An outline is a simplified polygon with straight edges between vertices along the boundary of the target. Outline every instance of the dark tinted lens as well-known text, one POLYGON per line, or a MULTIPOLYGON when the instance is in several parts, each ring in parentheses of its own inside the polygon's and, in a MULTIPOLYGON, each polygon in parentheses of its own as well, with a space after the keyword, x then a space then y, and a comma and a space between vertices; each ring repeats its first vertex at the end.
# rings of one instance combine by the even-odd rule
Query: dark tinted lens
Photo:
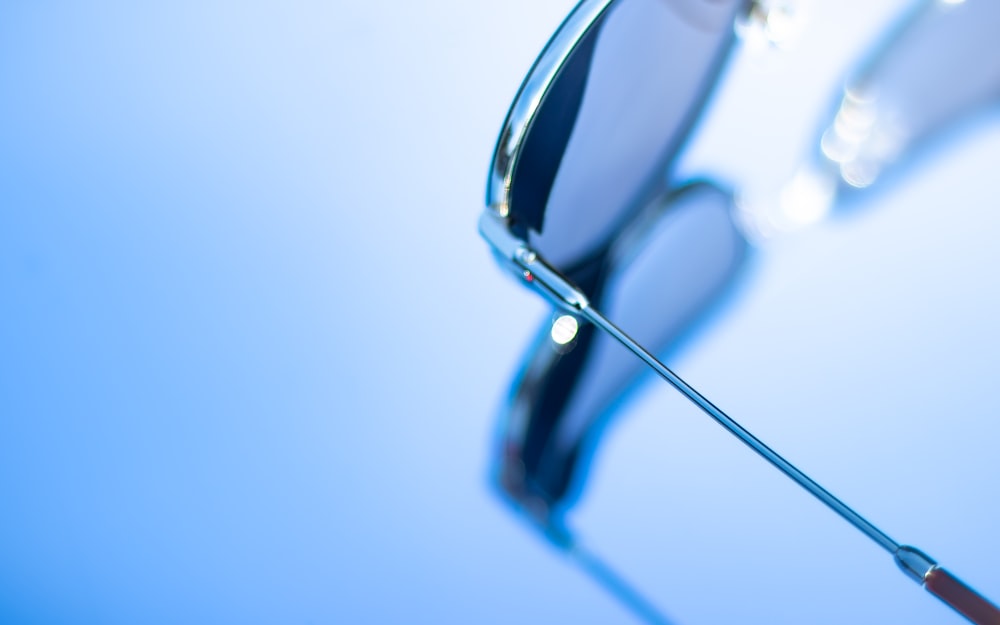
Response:
POLYGON ((516 183, 511 186, 511 205, 517 207, 513 220, 520 235, 526 238, 528 229, 541 232, 545 210, 553 184, 579 112, 589 71, 595 43, 603 17, 578 46, 562 70, 533 121, 532 128, 524 140, 524 144, 515 172, 516 183))
MULTIPOLYGON (((525 367, 514 388, 503 441, 500 475, 501 484, 511 496, 547 511, 565 502, 573 484, 580 485, 577 474, 594 442, 602 417, 643 369, 641 361, 610 338, 586 324, 572 337, 572 322, 565 320, 545 324, 543 337, 529 353, 525 367)), ((651 350, 661 352, 675 345, 685 330, 722 292, 740 266, 746 245, 730 219, 730 196, 704 183, 677 192, 646 222, 637 224, 609 254, 603 301, 608 314, 630 335, 651 350)))
POLYGON ((688 131, 705 94, 714 81, 717 67, 732 37, 733 2, 714 3, 654 0, 618 0, 580 43, 548 91, 522 144, 511 181, 509 207, 514 225, 548 261, 567 271, 606 246, 634 213, 662 190, 667 164, 688 131), (695 11, 677 9, 687 5, 700 8, 695 11))

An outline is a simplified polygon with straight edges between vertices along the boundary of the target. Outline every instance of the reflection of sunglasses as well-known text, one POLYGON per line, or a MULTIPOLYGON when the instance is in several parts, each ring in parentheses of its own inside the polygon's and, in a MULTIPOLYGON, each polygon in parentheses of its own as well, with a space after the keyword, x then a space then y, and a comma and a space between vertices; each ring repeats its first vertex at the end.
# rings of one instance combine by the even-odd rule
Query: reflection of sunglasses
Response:
MULTIPOLYGON (((896 542, 745 430, 653 356, 667 348, 718 298, 739 271, 747 246, 732 218, 732 195, 706 181, 675 183, 669 179, 671 167, 693 127, 733 44, 733 24, 751 11, 744 1, 582 0, 565 20, 532 68, 505 121, 494 156, 480 229, 501 263, 562 311, 543 330, 516 384, 505 423, 498 478, 504 493, 557 543, 568 547, 572 542, 561 521, 581 484, 583 468, 602 419, 646 364, 730 432, 892 555, 903 571, 973 622, 1000 624, 1000 611, 917 549, 896 542), (664 295, 650 302, 650 292, 664 295)), ((970 1, 946 14, 929 2, 913 15, 848 90, 811 169, 828 202, 838 186, 867 187, 890 160, 955 117, 993 98, 1000 72, 987 58, 969 71, 961 55, 982 51, 1000 20, 998 3, 970 1), (964 76, 944 90, 927 73, 948 74, 959 66, 964 76)), ((751 214, 751 228, 786 223, 751 214)), ((639 609, 652 620, 658 618, 649 609, 639 609)))

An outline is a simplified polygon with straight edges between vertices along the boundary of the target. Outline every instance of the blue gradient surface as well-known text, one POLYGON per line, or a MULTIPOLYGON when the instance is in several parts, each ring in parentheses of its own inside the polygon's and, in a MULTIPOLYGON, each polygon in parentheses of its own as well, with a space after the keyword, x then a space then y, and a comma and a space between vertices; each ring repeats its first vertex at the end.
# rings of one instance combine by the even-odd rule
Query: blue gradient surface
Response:
MULTIPOLYGON (((496 407, 546 308, 498 271, 475 230, 491 148, 507 106, 535 55, 573 3, 362 2, 5 3, 0 6, 0 623, 628 623, 631 616, 496 501, 487 481, 496 407)), ((707 396, 901 542, 917 544, 990 597, 1000 597, 996 372, 1000 345, 995 165, 1000 159, 1000 126, 994 114, 954 132, 853 208, 806 232, 761 247, 747 284, 669 363, 707 396)), ((711 424, 667 388, 650 383, 628 401, 597 457, 575 524, 589 544, 679 623, 961 622, 897 571, 891 559, 711 424)), ((740 56, 686 167, 735 184, 780 182, 802 157, 847 68, 905 2, 814 2, 807 31, 794 51, 740 56)))

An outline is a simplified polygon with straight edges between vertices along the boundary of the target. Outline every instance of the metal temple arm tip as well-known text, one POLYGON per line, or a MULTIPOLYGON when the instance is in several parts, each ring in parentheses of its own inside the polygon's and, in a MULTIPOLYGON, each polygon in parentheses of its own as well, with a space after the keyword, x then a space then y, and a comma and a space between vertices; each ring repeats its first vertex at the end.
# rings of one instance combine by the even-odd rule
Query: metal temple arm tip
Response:
POLYGON ((945 569, 936 566, 928 572, 923 581, 924 588, 972 622, 978 625, 1000 625, 1000 609, 990 601, 968 586, 945 569))

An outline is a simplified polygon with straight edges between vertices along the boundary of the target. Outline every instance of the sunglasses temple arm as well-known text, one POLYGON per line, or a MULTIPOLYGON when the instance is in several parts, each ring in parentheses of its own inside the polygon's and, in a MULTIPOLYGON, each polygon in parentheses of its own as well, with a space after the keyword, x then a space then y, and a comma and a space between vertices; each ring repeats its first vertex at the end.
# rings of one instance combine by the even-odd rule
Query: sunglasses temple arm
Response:
POLYGON ((713 404, 589 304, 585 295, 568 280, 527 247, 518 247, 510 257, 523 271, 524 279, 538 288, 552 301, 582 316, 607 333, 636 355, 659 375, 720 425, 893 556, 901 569, 935 596, 977 625, 1000 625, 1000 609, 943 569, 932 559, 913 547, 899 544, 770 448, 713 404))
POLYGON ((899 544, 766 445, 713 404, 622 331, 594 308, 587 306, 579 311, 584 317, 616 339, 641 359, 676 389, 732 434, 895 557, 900 568, 932 594, 977 625, 1000 625, 1000 609, 944 569, 939 567, 936 562, 915 548, 899 544))
POLYGON ((1000 625, 1000 609, 954 576, 945 569, 935 566, 924 576, 923 585, 929 592, 960 613, 973 623, 980 625, 1000 625))
POLYGON ((813 480, 762 442, 713 404, 596 310, 589 307, 581 311, 582 315, 621 343, 641 359, 677 390, 706 413, 724 428, 790 478, 832 509, 879 545, 891 553, 896 553, 900 545, 813 480))

